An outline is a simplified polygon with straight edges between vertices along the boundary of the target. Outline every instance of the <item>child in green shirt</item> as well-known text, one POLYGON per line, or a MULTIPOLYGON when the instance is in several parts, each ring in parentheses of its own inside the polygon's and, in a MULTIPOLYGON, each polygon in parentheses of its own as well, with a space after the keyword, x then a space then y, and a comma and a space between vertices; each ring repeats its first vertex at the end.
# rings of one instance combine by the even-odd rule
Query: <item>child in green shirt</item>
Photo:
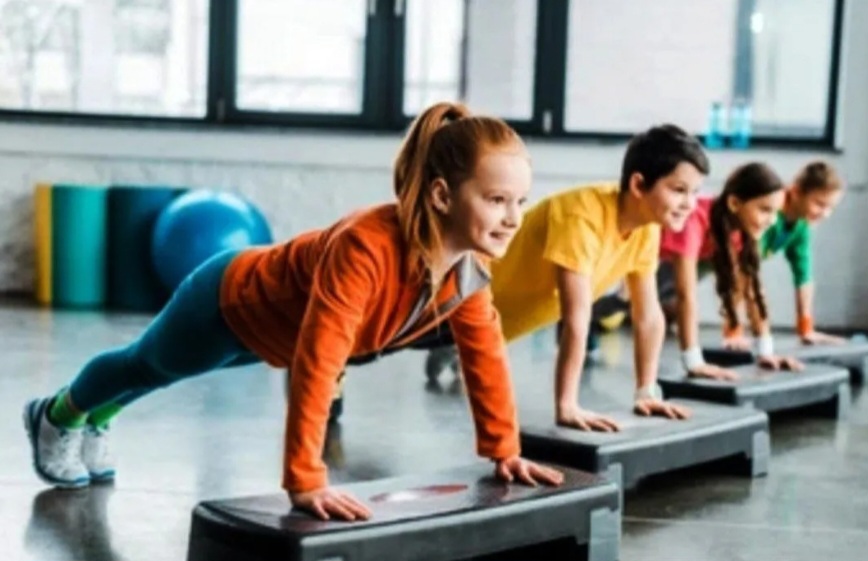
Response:
MULTIPOLYGON (((840 201, 843 194, 842 181, 832 166, 823 161, 814 161, 802 168, 792 185, 787 189, 783 206, 778 212, 776 220, 760 239, 760 254, 762 258, 767 258, 779 252, 783 253, 791 269, 796 295, 797 332, 804 344, 844 344, 845 339, 816 331, 813 324, 813 299, 814 291, 811 248, 811 226, 828 217, 840 201)), ((724 339, 728 347, 739 348, 749 347, 749 343, 737 329, 724 339)))

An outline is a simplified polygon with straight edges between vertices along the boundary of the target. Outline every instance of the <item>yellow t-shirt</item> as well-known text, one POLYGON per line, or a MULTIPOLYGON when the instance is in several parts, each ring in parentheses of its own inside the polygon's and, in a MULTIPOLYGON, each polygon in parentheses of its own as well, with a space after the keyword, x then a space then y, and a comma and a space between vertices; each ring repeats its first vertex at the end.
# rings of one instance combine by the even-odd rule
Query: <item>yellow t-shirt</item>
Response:
POLYGON ((561 315, 556 280, 556 267, 560 266, 590 276, 594 301, 632 272, 644 276, 657 270, 660 235, 660 227, 654 223, 635 229, 625 238, 620 235, 617 228, 618 208, 618 184, 601 184, 574 188, 543 199, 526 212, 521 226, 503 258, 492 263, 492 287, 494 302, 501 316, 503 332, 508 341, 558 321, 561 315))

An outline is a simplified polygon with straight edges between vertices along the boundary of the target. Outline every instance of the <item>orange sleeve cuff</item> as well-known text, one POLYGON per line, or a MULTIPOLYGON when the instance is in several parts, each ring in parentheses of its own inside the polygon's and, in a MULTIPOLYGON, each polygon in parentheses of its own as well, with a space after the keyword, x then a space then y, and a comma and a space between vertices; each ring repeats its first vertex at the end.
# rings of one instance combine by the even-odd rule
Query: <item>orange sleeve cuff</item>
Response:
POLYGON ((311 473, 304 476, 294 475, 290 471, 285 471, 283 477, 282 486, 286 491, 293 492, 305 492, 323 488, 328 486, 328 479, 324 470, 321 474, 311 473))
POLYGON ((797 331, 800 336, 804 337, 813 332, 814 330, 813 318, 810 316, 800 316, 798 320, 797 327, 797 331))
POLYGON ((477 443, 477 454, 482 457, 497 461, 520 455, 521 451, 518 437, 507 438, 495 443, 481 442, 477 443))
POLYGON ((723 335, 725 339, 742 337, 743 333, 742 327, 739 323, 736 326, 730 327, 726 325, 723 326, 723 335))

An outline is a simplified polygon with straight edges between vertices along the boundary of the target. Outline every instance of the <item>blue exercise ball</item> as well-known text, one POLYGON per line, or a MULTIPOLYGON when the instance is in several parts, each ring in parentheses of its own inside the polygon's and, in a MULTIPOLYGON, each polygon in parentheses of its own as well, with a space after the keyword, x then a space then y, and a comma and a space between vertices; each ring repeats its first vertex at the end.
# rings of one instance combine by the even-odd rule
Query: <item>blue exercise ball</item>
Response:
POLYGON ((241 249, 254 245, 271 243, 273 239, 268 223, 260 211, 248 201, 234 194, 204 190, 195 190, 178 197, 162 211, 158 217, 153 230, 151 251, 152 263, 159 279, 168 290, 173 291, 188 274, 211 257, 226 250, 241 249))

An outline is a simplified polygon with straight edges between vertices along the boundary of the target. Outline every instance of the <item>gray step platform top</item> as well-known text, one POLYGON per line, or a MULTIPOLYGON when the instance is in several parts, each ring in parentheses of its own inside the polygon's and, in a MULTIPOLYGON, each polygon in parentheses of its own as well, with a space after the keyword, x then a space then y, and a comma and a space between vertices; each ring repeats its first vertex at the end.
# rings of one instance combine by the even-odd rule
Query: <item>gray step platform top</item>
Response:
POLYGON ((530 457, 604 474, 622 484, 624 488, 631 488, 646 476, 727 458, 735 458, 728 469, 743 475, 757 476, 765 474, 768 468, 768 418, 765 413, 750 407, 737 407, 690 400, 676 399, 672 401, 690 408, 692 415, 689 419, 677 420, 660 417, 643 417, 630 412, 631 405, 625 402, 616 407, 609 401, 583 400, 583 404, 594 412, 607 414, 621 425, 619 432, 594 432, 556 426, 550 415, 523 415, 521 433, 523 450, 530 457))
POLYGON ((566 482, 560 487, 531 487, 498 481, 493 476, 493 463, 481 463, 433 473, 340 486, 367 504, 374 516, 366 522, 320 521, 307 514, 292 510, 285 493, 201 502, 194 511, 188 560, 192 561, 306 559, 378 560, 385 559, 459 559, 566 538, 607 553, 594 558, 605 559, 617 554, 619 510, 617 485, 589 473, 563 468, 566 482))
POLYGON ((843 416, 846 411, 845 401, 849 398, 849 373, 846 369, 829 364, 806 363, 803 371, 770 370, 754 365, 741 366, 733 369, 740 375, 740 379, 733 381, 722 381, 689 377, 684 374, 661 376, 659 382, 666 397, 682 397, 736 405, 749 404, 759 409, 770 412, 829 402, 836 406, 830 408, 831 416, 843 416))
MULTIPOLYGON (((855 338, 842 345, 829 344, 803 345, 795 335, 776 335, 776 353, 783 355, 792 356, 802 361, 809 362, 818 362, 838 365, 850 369, 852 378, 856 381, 861 381, 865 378, 866 362, 868 358, 868 341, 861 338, 855 338)), ((733 366, 746 365, 755 362, 756 358, 753 352, 724 349, 718 342, 703 345, 703 351, 706 361, 724 366, 733 366)))
POLYGON ((846 370, 837 366, 807 363, 802 371, 774 370, 767 369, 756 365, 739 366, 733 369, 739 374, 739 379, 734 381, 721 381, 687 376, 683 374, 674 376, 661 376, 660 383, 664 388, 675 385, 687 385, 696 387, 716 389, 723 391, 733 391, 741 395, 748 396, 792 390, 827 385, 836 385, 847 381, 849 376, 846 370))
POLYGON ((202 506, 258 525, 265 531, 311 535, 359 529, 398 522, 407 523, 417 518, 427 518, 513 506, 526 501, 529 507, 542 508, 541 498, 562 496, 575 499, 587 497, 606 496, 610 487, 608 482, 592 474, 574 470, 567 470, 565 484, 559 487, 540 486, 536 488, 517 484, 508 485, 493 478, 493 464, 479 464, 425 475, 379 480, 340 486, 368 505, 374 514, 370 521, 351 523, 320 521, 302 512, 292 511, 285 493, 203 502, 202 506))
POLYGON ((689 407, 692 413, 690 419, 676 420, 656 416, 646 417, 632 413, 630 404, 625 402, 616 407, 611 404, 599 404, 591 400, 585 406, 597 413, 605 414, 618 422, 621 427, 621 431, 609 433, 594 431, 584 431, 556 426, 550 415, 539 413, 524 414, 521 418, 522 433, 555 438, 609 451, 625 448, 631 449, 656 446, 665 441, 688 440, 712 433, 719 434, 730 430, 748 427, 767 427, 767 417, 764 413, 748 407, 734 407, 686 399, 673 399, 672 402, 689 407))
POLYGON ((864 341, 851 341, 845 344, 839 345, 820 344, 816 345, 804 345, 800 344, 796 341, 789 341, 779 345, 779 353, 784 354, 790 354, 804 360, 834 358, 859 358, 868 357, 868 342, 864 341))
MULTIPOLYGON (((786 339, 777 345, 776 352, 781 355, 793 356, 802 360, 844 359, 860 359, 868 356, 868 342, 850 342, 842 345, 828 344, 804 345, 795 340, 786 339)), ((755 357, 754 353, 750 351, 735 350, 727 349, 719 345, 705 345, 702 352, 724 355, 729 355, 737 359, 753 361, 755 357)))

